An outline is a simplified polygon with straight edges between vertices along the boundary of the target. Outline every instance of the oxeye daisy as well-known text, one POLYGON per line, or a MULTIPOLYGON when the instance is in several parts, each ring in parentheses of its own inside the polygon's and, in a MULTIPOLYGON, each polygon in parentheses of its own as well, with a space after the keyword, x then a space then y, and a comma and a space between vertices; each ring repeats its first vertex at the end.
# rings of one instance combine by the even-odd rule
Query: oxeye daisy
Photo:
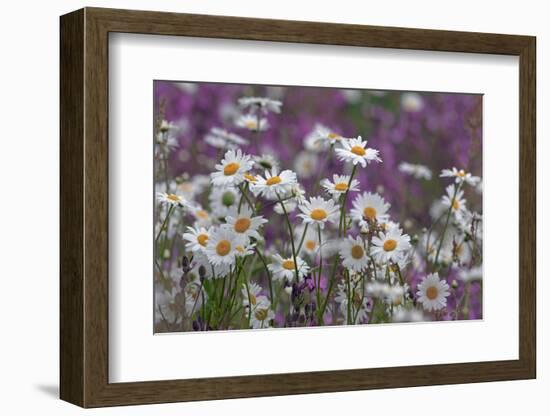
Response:
POLYGON ((446 191, 447 195, 444 195, 441 201, 444 206, 448 208, 450 207, 455 219, 461 222, 468 212, 466 205, 466 201, 463 197, 464 192, 461 190, 457 190, 454 184, 452 184, 446 187, 446 191))
POLYGON ((450 295, 449 286, 444 280, 440 280, 438 273, 433 273, 426 276, 417 287, 417 301, 421 303, 425 311, 440 310, 446 307, 447 303, 447 297, 450 295))
POLYGON ((168 193, 158 192, 157 195, 157 200, 163 204, 174 206, 186 207, 189 205, 188 204, 184 197, 180 195, 173 193, 168 193))
POLYGON ((236 134, 220 128, 214 127, 210 131, 205 137, 205 142, 206 142, 214 147, 219 148, 235 149, 239 146, 245 146, 249 144, 249 141, 240 136, 236 134))
POLYGON ((325 151, 330 148, 330 143, 327 141, 320 140, 318 132, 319 129, 323 129, 330 130, 324 126, 320 124, 316 124, 312 130, 305 136, 304 141, 304 146, 307 151, 314 152, 321 152, 325 151))
POLYGON ((282 205, 284 205, 284 211, 281 203, 277 203, 273 208, 274 212, 280 215, 284 215, 286 210, 287 214, 295 211, 298 205, 295 199, 285 199, 287 200, 283 200, 282 205))
POLYGON ((261 240, 262 238, 258 232, 259 228, 268 221, 261 216, 253 216, 253 212, 248 206, 243 204, 239 213, 237 208, 232 208, 226 217, 226 222, 233 230, 237 234, 248 237, 251 237, 257 240, 261 240))
POLYGON ((249 108, 253 112, 259 109, 264 113, 272 112, 275 113, 281 113, 282 102, 280 101, 262 97, 243 97, 238 100, 239 105, 243 108, 249 108))
POLYGON ((306 262, 299 257, 296 257, 296 264, 294 261, 293 256, 285 258, 278 254, 275 254, 273 257, 274 262, 268 265, 268 269, 272 272, 274 280, 281 280, 285 279, 290 282, 295 278, 297 269, 298 274, 300 281, 309 271, 310 267, 306 263, 306 262))
POLYGON ((398 167, 399 171, 408 175, 412 176, 417 179, 421 179, 430 180, 432 177, 432 171, 427 167, 423 165, 419 164, 413 164, 405 162, 401 162, 398 167))
POLYGON ((356 138, 347 139, 342 141, 342 148, 335 149, 338 158, 343 161, 350 162, 354 165, 361 164, 362 167, 366 167, 371 161, 383 162, 378 156, 380 151, 370 148, 366 148, 367 142, 362 140, 361 135, 356 138))
POLYGON ((219 265, 223 264, 228 265, 233 265, 235 261, 235 257, 240 253, 237 250, 238 246, 244 247, 244 242, 243 238, 238 236, 231 228, 225 225, 223 225, 210 231, 210 234, 205 251, 211 264, 215 265, 219 265))
POLYGON ((402 229, 395 227, 386 232, 382 232, 377 236, 373 236, 371 250, 372 254, 379 263, 386 263, 389 261, 398 262, 407 251, 411 248, 410 242, 410 238, 407 234, 402 234, 402 229))
POLYGON ((261 286, 254 282, 250 282, 247 288, 247 284, 243 284, 241 291, 242 297, 242 303, 244 307, 247 307, 251 304, 253 308, 258 302, 258 298, 262 290, 261 286))
POLYGON ((389 218, 388 211, 390 207, 390 204, 386 202, 380 195, 368 192, 364 192, 363 194, 357 196, 353 202, 353 207, 350 212, 352 219, 358 222, 361 226, 365 226, 372 222, 385 223, 387 222, 389 218))
POLYGON ((190 211, 193 216, 195 219, 195 224, 200 227, 207 227, 211 225, 212 223, 212 218, 209 212, 199 205, 194 205, 196 206, 191 207, 190 211))
POLYGON ((254 156, 253 158, 255 167, 262 170, 267 170, 271 171, 274 168, 278 170, 279 168, 279 163, 277 159, 272 154, 268 153, 264 153, 260 156, 254 156))
POLYGON ((296 174, 290 170, 284 170, 278 174, 278 169, 273 168, 270 173, 267 169, 265 172, 265 177, 258 175, 256 177, 256 182, 251 187, 252 192, 257 195, 262 195, 268 199, 277 199, 279 195, 285 194, 290 188, 293 185, 297 183, 296 174))
POLYGON ((324 228, 326 222, 334 222, 338 220, 339 208, 333 200, 325 200, 321 197, 313 197, 298 208, 303 212, 299 215, 303 220, 305 224, 319 225, 321 229, 324 228))
POLYGON ((363 240, 358 236, 354 238, 349 237, 342 241, 339 252, 340 256, 343 260, 342 264, 347 268, 355 272, 361 272, 367 268, 369 261, 363 240))
POLYGON ((348 306, 349 299, 347 293, 347 284, 338 284, 338 289, 334 300, 339 304, 341 312, 344 318, 344 323, 349 322, 356 324, 366 323, 368 319, 368 314, 372 309, 372 303, 370 299, 361 292, 360 287, 352 288, 351 293, 351 303, 349 309, 348 306), (351 313, 350 319, 348 321, 348 308, 351 313))
POLYGON ((188 242, 186 244, 186 249, 193 252, 200 251, 204 250, 207 244, 209 238, 209 234, 207 229, 203 227, 193 228, 195 227, 187 227, 187 232, 183 234, 183 239, 188 242))
POLYGON ((239 192, 235 188, 231 187, 227 187, 223 188, 219 187, 214 187, 209 195, 209 199, 210 207, 214 216, 221 218, 225 217, 231 208, 237 207, 240 199, 239 192))
POLYGON ((318 163, 318 157, 313 153, 304 151, 299 153, 296 157, 294 165, 295 170, 299 177, 306 179, 311 177, 315 174, 318 163))
POLYGON ((323 125, 317 124, 316 128, 314 133, 316 140, 322 143, 326 143, 329 145, 333 145, 341 142, 346 139, 344 136, 332 129, 323 125))
POLYGON ((473 176, 472 174, 461 169, 460 170, 455 167, 451 169, 443 169, 441 172, 440 177, 455 177, 455 183, 461 183, 465 182, 471 186, 475 186, 479 183, 481 179, 477 176, 473 176))
POLYGON ((265 296, 261 296, 257 298, 257 303, 251 308, 247 308, 246 317, 248 318, 250 314, 250 323, 252 328, 255 329, 269 328, 271 325, 270 321, 276 316, 271 308, 271 304, 269 300, 265 296))
POLYGON ((266 118, 259 117, 253 114, 248 114, 242 115, 235 121, 236 126, 247 129, 251 131, 264 131, 269 128, 269 124, 266 118))
MULTIPOLYGON (((319 244, 319 238, 318 231, 313 227, 307 227, 307 231, 303 225, 295 228, 295 245, 297 248, 303 237, 303 241, 300 252, 308 254, 310 257, 314 257, 318 252, 320 247, 319 244)), ((325 241, 322 233, 321 240, 324 246, 325 241)), ((325 251, 323 247, 323 254, 325 251)))
POLYGON ((160 147, 165 149, 169 151, 171 151, 179 147, 179 143, 177 139, 172 136, 171 136, 166 133, 158 133, 156 137, 156 142, 160 147))
POLYGON ((228 150, 225 155, 220 164, 216 164, 216 172, 211 173, 212 182, 214 186, 221 186, 223 187, 237 185, 241 183, 244 179, 244 174, 252 168, 253 162, 250 156, 245 154, 239 149, 235 150, 228 150))
POLYGON ((195 275, 199 275, 199 269, 202 267, 205 273, 205 278, 209 280, 214 279, 222 278, 228 275, 231 270, 232 264, 223 263, 215 264, 211 263, 208 257, 205 253, 205 251, 198 251, 193 254, 192 271, 195 275))
POLYGON ((334 174, 332 183, 328 178, 322 180, 320 184, 321 184, 323 188, 334 197, 338 197, 343 194, 347 192, 354 192, 359 191, 358 185, 360 181, 353 179, 350 184, 350 176, 346 175, 340 175, 334 174))

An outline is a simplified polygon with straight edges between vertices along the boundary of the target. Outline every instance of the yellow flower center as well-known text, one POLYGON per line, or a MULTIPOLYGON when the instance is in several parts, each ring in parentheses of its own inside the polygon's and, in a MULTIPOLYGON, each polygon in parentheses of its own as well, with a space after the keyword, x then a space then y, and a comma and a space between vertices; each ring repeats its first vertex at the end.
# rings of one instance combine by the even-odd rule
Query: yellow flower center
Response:
POLYGON ((454 199, 452 203, 452 209, 454 210, 458 210, 460 208, 460 204, 458 200, 456 199, 454 199))
POLYGON ((172 194, 168 194, 166 198, 171 201, 174 202, 178 202, 180 201, 180 197, 178 195, 172 194))
POLYGON ((243 233, 249 229, 251 222, 249 218, 240 218, 235 222, 234 227, 235 231, 239 233, 243 233))
POLYGON ((231 243, 227 240, 223 240, 219 241, 216 247, 216 253, 220 256, 225 256, 230 252, 231 248, 231 243))
POLYGON ((426 296, 429 300, 433 300, 437 298, 438 294, 438 289, 434 286, 430 286, 426 291, 426 296))
POLYGON ((334 190, 340 191, 342 192, 347 190, 348 188, 348 187, 347 183, 343 182, 339 182, 341 183, 336 183, 334 187, 336 189, 334 190))
POLYGON ((325 210, 321 209, 313 209, 310 214, 310 216, 313 220, 320 221, 321 221, 327 218, 327 213, 325 210))
POLYGON ((305 246, 309 251, 313 251, 316 247, 316 242, 313 240, 308 240, 305 242, 305 246))
POLYGON ((464 170, 460 170, 459 172, 458 170, 457 176, 460 177, 464 177, 466 174, 464 170))
POLYGON ((200 245, 204 247, 205 247, 208 241, 209 237, 207 234, 200 234, 197 236, 197 240, 200 245))
POLYGON ((392 239, 389 239, 385 241, 383 245, 383 249, 387 252, 395 250, 395 249, 397 246, 397 241, 392 239))
POLYGON ((235 248, 237 252, 240 252, 238 253, 243 254, 245 251, 243 246, 239 245, 238 244, 235 248))
POLYGON ((328 136, 329 139, 334 140, 340 140, 341 138, 342 137, 338 134, 334 133, 329 133, 328 136))
POLYGON ((364 156, 366 153, 365 149, 361 146, 356 145, 351 148, 351 152, 356 155, 360 156, 364 156))
POLYGON ((293 260, 289 259, 285 260, 284 260, 282 264, 283 268, 287 270, 295 270, 295 264, 293 260))
POLYGON ((257 122, 252 120, 245 122, 245 126, 249 129, 256 129, 257 127, 257 122))
POLYGON ((245 173, 244 175, 245 179, 249 181, 250 182, 254 182, 252 183, 256 182, 256 178, 252 175, 248 173, 245 173))
POLYGON ((257 320, 262 321, 264 321, 267 317, 268 313, 267 309, 256 309, 254 313, 257 320))
POLYGON ((371 220, 375 219, 377 215, 377 212, 375 208, 371 207, 365 207, 363 211, 363 216, 368 219, 371 220))
POLYGON ((224 168, 224 174, 225 176, 229 176, 233 175, 237 172, 240 167, 240 164, 235 162, 230 162, 232 163, 228 163, 224 168))
POLYGON ((196 215, 198 218, 205 219, 209 216, 207 212, 203 210, 198 210, 196 213, 196 215))
POLYGON ((252 305, 256 305, 257 301, 256 296, 250 293, 249 295, 250 297, 250 302, 252 305))
POLYGON ((274 184, 278 184, 282 181, 280 177, 278 176, 273 176, 266 180, 266 184, 269 186, 276 185, 274 184))
POLYGON ((363 257, 364 253, 363 247, 362 247, 359 245, 354 245, 351 250, 351 254, 354 259, 360 259, 363 257))

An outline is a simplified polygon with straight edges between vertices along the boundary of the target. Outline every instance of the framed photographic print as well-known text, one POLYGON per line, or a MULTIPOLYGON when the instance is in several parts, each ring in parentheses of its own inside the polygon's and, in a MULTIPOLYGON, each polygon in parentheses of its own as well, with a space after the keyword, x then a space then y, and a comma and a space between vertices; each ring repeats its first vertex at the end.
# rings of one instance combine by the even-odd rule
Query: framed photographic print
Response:
POLYGON ((534 378, 536 374, 535 295, 535 37, 88 8, 61 17, 61 399, 86 407, 325 392, 534 378))

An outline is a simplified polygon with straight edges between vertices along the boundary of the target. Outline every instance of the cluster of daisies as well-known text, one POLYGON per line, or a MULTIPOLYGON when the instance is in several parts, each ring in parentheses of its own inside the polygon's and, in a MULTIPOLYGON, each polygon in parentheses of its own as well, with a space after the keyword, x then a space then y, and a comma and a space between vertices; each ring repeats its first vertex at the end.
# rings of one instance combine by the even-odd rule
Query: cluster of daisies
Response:
MULTIPOLYGON (((392 220, 390 204, 379 193, 362 190, 362 185, 355 177, 359 169, 372 169, 384 159, 378 150, 369 147, 362 137, 344 137, 326 126, 317 125, 304 141, 306 153, 333 157, 340 162, 341 171, 318 180, 315 195, 308 195, 299 180, 310 172, 288 169, 272 154, 250 154, 243 151, 254 141, 261 141, 262 132, 270 128, 267 115, 281 113, 282 102, 268 98, 244 97, 238 101, 243 112, 235 120, 235 126, 245 132, 242 136, 222 128, 213 128, 204 139, 207 144, 219 150, 219 157, 209 174, 170 178, 167 173, 169 155, 175 145, 170 133, 178 127, 165 121, 159 123, 156 136, 157 198, 155 241, 156 246, 155 263, 156 271, 155 310, 158 331, 177 331, 334 325, 435 320, 448 316, 458 319, 467 317, 468 284, 481 278, 481 215, 469 209, 465 196, 465 186, 480 191, 480 178, 458 168, 444 169, 439 176, 450 181, 441 199, 432 206, 433 223, 419 234, 408 235, 402 225, 392 220), (463 280, 465 289, 457 293, 457 279, 463 280), (451 297, 453 311, 448 310, 451 297)), ((398 171, 417 180, 430 181, 433 173, 426 166, 402 162, 398 171)))

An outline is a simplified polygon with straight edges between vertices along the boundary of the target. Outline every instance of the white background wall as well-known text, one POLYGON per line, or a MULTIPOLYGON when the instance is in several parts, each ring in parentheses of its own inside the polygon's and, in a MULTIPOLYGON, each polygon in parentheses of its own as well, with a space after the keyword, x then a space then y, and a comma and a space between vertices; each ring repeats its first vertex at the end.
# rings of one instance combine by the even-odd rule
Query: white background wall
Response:
POLYGON ((87 411, 88 414, 206 415, 223 413, 276 415, 309 412, 319 415, 347 412, 361 414, 451 415, 484 414, 522 414, 528 411, 549 409, 550 365, 544 351, 550 332, 542 330, 549 312, 542 302, 550 296, 550 286, 543 281, 550 263, 543 256, 550 228, 542 213, 549 210, 548 191, 543 196, 543 182, 548 182, 549 170, 541 165, 550 161, 550 146, 543 141, 544 104, 550 101, 550 78, 546 75, 550 69, 545 63, 550 55, 550 27, 547 20, 549 14, 543 1, 470 1, 452 2, 426 1, 362 2, 350 0, 306 2, 283 0, 271 1, 159 0, 91 1, 87 2, 62 0, 34 2, 20 0, 4 3, 0 17, 1 42, 0 87, 0 181, 3 197, 0 207, 0 277, 2 281, 0 300, 1 331, 0 354, 0 408, 2 414, 44 414, 67 415, 83 412, 78 408, 58 400, 58 154, 58 67, 59 53, 58 16, 83 6, 96 6, 272 18, 522 34, 537 35, 538 71, 538 313, 539 353, 538 380, 331 394, 326 394, 150 406, 87 411))

